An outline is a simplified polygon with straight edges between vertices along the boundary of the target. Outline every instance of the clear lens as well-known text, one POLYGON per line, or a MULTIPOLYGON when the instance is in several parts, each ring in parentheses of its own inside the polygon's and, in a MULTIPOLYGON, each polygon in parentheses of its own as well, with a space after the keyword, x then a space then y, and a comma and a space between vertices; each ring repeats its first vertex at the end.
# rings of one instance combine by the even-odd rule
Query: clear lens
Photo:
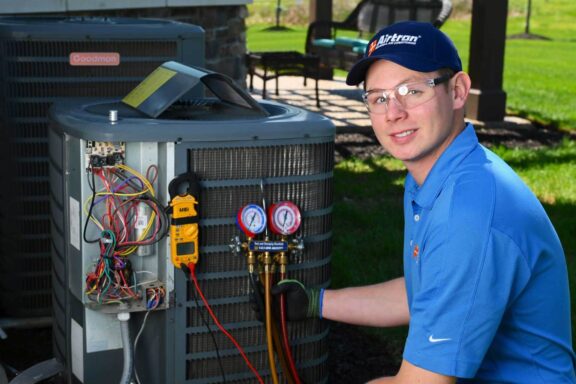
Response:
POLYGON ((428 101, 435 96, 435 86, 450 79, 451 76, 444 76, 419 82, 402 84, 393 89, 388 90, 376 89, 363 93, 363 99, 370 113, 377 114, 382 114, 386 113, 390 99, 394 99, 398 106, 404 109, 411 109, 428 101))

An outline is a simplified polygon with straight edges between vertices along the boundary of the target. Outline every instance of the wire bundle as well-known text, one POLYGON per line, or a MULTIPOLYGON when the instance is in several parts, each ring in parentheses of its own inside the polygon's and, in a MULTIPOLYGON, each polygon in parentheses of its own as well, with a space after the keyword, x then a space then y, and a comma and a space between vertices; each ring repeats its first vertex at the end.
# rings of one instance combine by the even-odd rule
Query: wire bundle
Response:
MULTIPOLYGON (((84 211, 87 216, 83 236, 86 243, 99 243, 100 253, 93 270, 86 275, 86 292, 89 299, 100 304, 119 303, 126 300, 138 300, 142 297, 128 256, 132 254, 140 247, 154 244, 165 237, 169 228, 167 216, 162 206, 156 198, 153 186, 158 174, 157 167, 153 165, 148 168, 146 177, 126 165, 119 164, 109 167, 90 167, 88 171, 91 178, 88 183, 93 193, 84 203, 84 211), (87 234, 89 221, 93 223, 100 231, 100 238, 88 239, 87 234), (141 212, 150 211, 149 217, 141 212)), ((163 299, 163 293, 155 291, 153 296, 147 295, 147 299, 154 297, 153 303, 147 302, 147 307, 157 307, 163 299)))
POLYGON ((163 287, 156 287, 152 288, 146 288, 146 295, 147 301, 146 308, 148 311, 156 309, 164 300, 166 292, 163 287))

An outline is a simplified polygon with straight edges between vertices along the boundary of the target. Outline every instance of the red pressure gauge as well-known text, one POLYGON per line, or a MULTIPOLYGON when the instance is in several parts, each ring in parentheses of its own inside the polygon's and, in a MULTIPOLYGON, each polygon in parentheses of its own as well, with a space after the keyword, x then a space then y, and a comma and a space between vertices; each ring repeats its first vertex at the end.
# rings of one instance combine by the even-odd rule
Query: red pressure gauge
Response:
POLYGON ((264 231, 267 223, 266 214, 263 208, 258 205, 254 204, 248 204, 241 209, 238 213, 237 218, 237 223, 241 230, 249 237, 253 237, 258 234, 264 231))
POLYGON ((301 215, 298 207, 293 203, 289 201, 283 201, 271 206, 269 210, 269 219, 271 231, 277 234, 284 235, 292 235, 297 231, 301 224, 301 215))

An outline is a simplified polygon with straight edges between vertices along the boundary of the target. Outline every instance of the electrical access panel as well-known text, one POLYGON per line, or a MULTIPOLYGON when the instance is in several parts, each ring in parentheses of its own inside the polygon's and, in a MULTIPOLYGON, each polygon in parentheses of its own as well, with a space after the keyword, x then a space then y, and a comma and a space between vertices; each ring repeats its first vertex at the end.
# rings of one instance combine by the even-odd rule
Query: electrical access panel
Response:
POLYGON ((170 225, 166 210, 167 198, 165 191, 173 173, 166 164, 166 158, 173 150, 173 143, 164 143, 109 141, 95 141, 70 137, 66 140, 67 150, 70 156, 65 175, 69 189, 69 230, 71 254, 78 253, 68 259, 70 266, 70 292, 88 308, 109 313, 143 311, 166 308, 168 304, 167 293, 172 290, 172 277, 167 237, 170 225))

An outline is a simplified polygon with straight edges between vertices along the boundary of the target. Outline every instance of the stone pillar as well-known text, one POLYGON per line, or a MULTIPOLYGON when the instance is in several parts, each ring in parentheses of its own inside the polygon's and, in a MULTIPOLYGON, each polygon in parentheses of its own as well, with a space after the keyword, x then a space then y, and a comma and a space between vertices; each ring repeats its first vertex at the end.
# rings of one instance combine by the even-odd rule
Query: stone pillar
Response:
POLYGON ((472 87, 466 109, 467 117, 482 121, 502 121, 505 115, 506 105, 506 94, 502 88, 504 63, 504 52, 506 36, 506 27, 508 0, 473 0, 472 13, 472 22, 470 42, 469 67, 469 73, 472 80, 472 87))

